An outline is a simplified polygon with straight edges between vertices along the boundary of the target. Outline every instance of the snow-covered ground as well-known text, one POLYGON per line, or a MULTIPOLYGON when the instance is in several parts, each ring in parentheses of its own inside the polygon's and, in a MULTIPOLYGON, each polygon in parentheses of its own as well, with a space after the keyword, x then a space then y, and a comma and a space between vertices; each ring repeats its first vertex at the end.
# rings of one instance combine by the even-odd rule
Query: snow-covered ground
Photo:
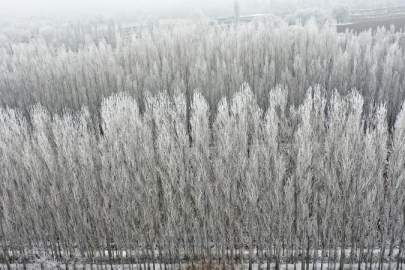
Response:
MULTIPOLYGON (((106 249, 104 256, 103 268, 100 264, 92 266, 87 259, 81 257, 80 253, 76 252, 76 259, 71 259, 66 267, 65 262, 54 261, 51 257, 41 256, 37 259, 31 255, 31 261, 26 264, 27 270, 46 269, 92 269, 103 270, 107 269, 112 270, 125 269, 138 270, 157 270, 180 269, 178 262, 171 265, 166 263, 166 269, 164 264, 157 263, 153 264, 143 263, 141 269, 138 264, 134 263, 133 265, 128 264, 127 251, 116 252, 118 251, 113 251, 114 264, 112 269, 108 262, 108 252, 106 249), (121 263, 120 258, 121 255, 123 259, 121 263)), ((336 261, 332 259, 328 262, 328 254, 325 254, 323 266, 320 261, 322 257, 322 251, 318 250, 317 254, 318 262, 315 269, 313 263, 310 263, 310 270, 331 269, 337 270, 339 266, 339 259, 340 249, 332 252, 330 256, 337 254, 336 261)), ((384 269, 397 269, 397 261, 399 250, 400 249, 396 248, 392 250, 391 263, 388 257, 388 250, 385 250, 384 269)), ((351 250, 346 248, 345 253, 346 260, 345 269, 358 269, 358 265, 355 258, 352 266, 349 262, 351 250)), ((373 258, 372 270, 377 270, 381 250, 377 248, 372 250, 373 258)), ((293 270, 295 265, 291 263, 285 264, 285 257, 281 257, 280 270, 293 270)), ((259 265, 257 259, 252 267, 255 270, 267 270, 267 265, 265 261, 259 265)), ((12 270, 23 270, 24 268, 22 263, 11 263, 12 270)), ((186 262, 182 257, 181 269, 191 269, 191 262, 186 262)), ((248 269, 248 264, 235 263, 236 270, 248 269)), ((212 261, 212 269, 222 269, 222 264, 212 261)), ((207 269, 201 262, 194 262, 196 269, 207 269)), ((246 262, 249 254, 249 250, 243 250, 244 262, 246 262)), ((256 248, 252 254, 255 258, 262 257, 262 250, 258 256, 256 248)), ((400 257, 404 261, 400 262, 399 269, 405 269, 405 262, 401 255, 400 257)), ((370 269, 370 264, 363 263, 360 269, 370 269)), ((0 263, 0 270, 8 270, 7 265, 0 263)), ((97 252, 94 254, 96 258, 101 258, 102 252, 97 252)), ((296 263, 296 270, 301 270, 301 262, 296 263)), ((315 250, 310 250, 311 259, 315 254, 315 250)), ((157 259, 159 255, 158 250, 155 250, 155 255, 157 259)), ((275 264, 271 264, 270 269, 275 269, 275 264)), ((19 257, 18 254, 14 254, 10 253, 9 255, 19 257)), ((367 255, 367 250, 363 250, 366 257, 367 255)), ((230 269, 230 267, 227 260, 227 269, 230 269)), ((357 258, 359 250, 357 250, 355 256, 357 258)), ((36 251, 37 255, 44 253, 36 251)), ((184 252, 180 250, 180 255, 184 252)))
MULTIPOLYGON (((58 264, 57 262, 46 262, 41 269, 41 264, 27 264, 27 270, 55 269, 66 269, 66 266, 62 264, 58 264)), ((146 270, 142 264, 142 269, 140 269, 138 265, 120 264, 115 264, 112 269, 110 265, 106 265, 104 264, 102 269, 117 270, 146 270)), ((77 265, 70 264, 68 269, 73 269, 82 270, 86 269, 90 270, 95 269, 101 269, 100 265, 98 266, 93 265, 92 269, 90 265, 76 264, 77 265)), ((267 270, 267 264, 265 263, 260 265, 256 263, 253 266, 253 270, 267 270)), ((283 264, 280 266, 280 270, 293 270, 295 265, 291 264, 287 265, 283 264)), ((150 270, 166 270, 162 264, 155 264, 155 268, 153 268, 153 265, 150 265, 150 270)), ((236 263, 235 267, 237 270, 248 269, 248 264, 241 265, 236 263)), ((350 265, 346 264, 344 269, 357 269, 358 265, 356 264, 350 265)), ((23 270, 23 265, 12 264, 11 266, 13 270, 19 269, 23 270)), ((166 264, 166 269, 179 269, 178 265, 171 266, 166 264)), ((182 269, 191 269, 191 264, 182 264, 182 269)), ((326 262, 323 266, 323 269, 327 269, 333 269, 334 265, 332 265, 328 268, 328 264, 326 262)), ((214 269, 222 269, 222 265, 216 265, 211 268, 214 269)), ((396 269, 397 266, 395 262, 391 264, 391 269, 396 269)), ((390 267, 388 263, 383 265, 383 269, 389 269, 390 267)), ((316 268, 317 270, 321 270, 321 263, 317 263, 316 268)), ((296 269, 301 269, 301 263, 296 263, 296 269)), ((373 264, 371 269, 378 269, 378 264, 373 264)), ((0 264, 0 269, 7 269, 7 266, 3 264, 3 265, 0 264)), ((196 264, 195 267, 197 269, 202 269, 200 265, 196 264)), ((275 269, 275 264, 271 264, 270 269, 275 269)), ((362 264, 361 269, 366 269, 365 264, 362 264)), ((309 269, 313 269, 313 264, 311 264, 309 269)), ((227 269, 230 269, 229 265, 227 265, 227 269)), ((401 270, 404 266, 400 265, 401 270)), ((335 268, 338 269, 338 264, 335 268)), ((368 270, 370 265, 367 265, 368 270)))

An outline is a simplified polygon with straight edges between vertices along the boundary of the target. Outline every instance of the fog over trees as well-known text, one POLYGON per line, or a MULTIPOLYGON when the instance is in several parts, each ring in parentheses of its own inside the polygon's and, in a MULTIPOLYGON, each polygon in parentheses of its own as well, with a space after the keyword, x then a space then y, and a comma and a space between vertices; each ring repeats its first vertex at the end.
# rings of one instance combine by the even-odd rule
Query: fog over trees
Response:
POLYGON ((17 107, 26 112, 31 105, 38 103, 53 112, 62 112, 64 108, 79 110, 84 104, 93 114, 98 111, 103 98, 117 92, 125 92, 134 97, 143 112, 145 108, 144 99, 145 93, 156 93, 166 89, 170 94, 178 90, 189 98, 195 90, 202 94, 214 111, 223 95, 230 97, 246 82, 255 94, 262 109, 267 109, 269 89, 282 85, 288 89, 287 104, 297 106, 302 103, 309 87, 319 84, 326 90, 328 98, 335 89, 344 96, 354 88, 362 94, 366 105, 382 102, 386 103, 389 126, 393 126, 405 96, 404 85, 405 66, 403 59, 405 42, 404 33, 391 30, 381 29, 374 33, 367 31, 358 35, 350 32, 338 34, 332 25, 318 26, 311 22, 304 26, 289 26, 281 20, 266 19, 254 23, 228 27, 203 23, 188 26, 160 27, 151 22, 136 35, 126 36, 124 29, 111 25, 97 28, 90 23, 82 25, 73 24, 67 32, 62 28, 39 29, 36 39, 23 42, 27 37, 24 31, 4 34, 0 40, 2 64, 0 68, 0 103, 4 106, 17 107))
MULTIPOLYGON (((338 33, 332 22, 313 19, 292 24, 271 14, 244 24, 241 20, 244 1, 231 2, 236 15, 231 25, 222 25, 203 16, 183 24, 160 23, 152 17, 129 26, 109 20, 97 19, 43 22, 37 21, 0 24, 0 267, 10 270, 15 266, 24 269, 33 261, 39 262, 41 268, 46 269, 46 261, 55 261, 54 268, 77 269, 86 264, 92 269, 111 269, 120 265, 126 269, 267 269, 321 270, 326 269, 402 269, 404 260, 405 212, 405 32, 394 28, 371 31, 338 33)), ((288 4, 311 5, 317 3, 301 0, 288 4)))

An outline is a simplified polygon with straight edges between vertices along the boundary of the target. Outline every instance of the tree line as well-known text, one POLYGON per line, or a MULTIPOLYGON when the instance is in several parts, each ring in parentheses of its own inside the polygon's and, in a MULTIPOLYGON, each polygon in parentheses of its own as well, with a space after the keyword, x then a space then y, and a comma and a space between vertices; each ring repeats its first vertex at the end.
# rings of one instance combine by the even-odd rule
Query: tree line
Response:
POLYGON ((284 264, 290 264, 290 269, 341 269, 348 264, 354 269, 388 266, 392 269, 402 268, 405 224, 405 105, 400 111, 390 134, 388 126, 387 107, 384 103, 369 106, 365 114, 363 95, 354 90, 345 95, 318 86, 308 89, 300 106, 288 106, 290 91, 279 85, 267 94, 267 109, 263 110, 259 104, 259 97, 245 84, 231 96, 220 99, 214 117, 208 100, 198 93, 192 95, 188 122, 186 95, 179 90, 174 92, 145 93, 142 112, 136 99, 127 94, 115 94, 102 100, 99 124, 95 123, 88 109, 84 108, 77 112, 66 110, 60 114, 52 113, 40 104, 30 107, 28 115, 18 109, 0 108, 0 237, 3 261, 9 264, 18 261, 24 265, 33 256, 44 254, 67 265, 80 257, 97 268, 116 263, 135 265, 143 269, 173 266, 183 267, 186 262, 195 267, 212 268, 213 264, 234 269, 236 263, 248 263, 250 270, 254 262, 279 269, 284 264))
POLYGON ((350 32, 339 34, 332 25, 317 26, 313 21, 303 26, 298 25, 290 26, 282 20, 267 18, 250 23, 227 26, 207 23, 203 21, 191 25, 173 26, 160 26, 154 21, 132 30, 112 25, 96 28, 88 24, 71 28, 46 28, 23 44, 9 34, 0 35, 0 104, 4 107, 21 108, 26 114, 30 106, 39 103, 52 113, 60 113, 66 108, 79 111, 85 105, 93 115, 98 115, 102 99, 118 92, 125 92, 136 99, 141 111, 145 110, 144 93, 156 93, 165 89, 171 96, 177 88, 186 95, 188 105, 195 91, 201 93, 210 105, 211 115, 215 114, 217 105, 223 96, 231 97, 243 83, 248 82, 262 110, 267 110, 269 89, 282 85, 288 88, 287 103, 296 107, 304 101, 306 90, 319 84, 325 87, 328 99, 335 89, 343 96, 355 87, 364 98, 365 105, 383 102, 387 105, 387 117, 391 128, 405 98, 405 66, 404 61, 405 33, 394 29, 382 29, 357 34, 350 32))

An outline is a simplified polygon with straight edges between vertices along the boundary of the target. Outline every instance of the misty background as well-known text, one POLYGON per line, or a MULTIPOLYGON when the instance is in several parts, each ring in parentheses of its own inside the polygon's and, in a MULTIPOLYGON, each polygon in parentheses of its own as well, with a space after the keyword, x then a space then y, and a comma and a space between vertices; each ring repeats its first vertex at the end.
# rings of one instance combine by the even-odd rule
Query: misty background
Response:
MULTIPOLYGON (((60 14, 73 13, 88 13, 115 16, 144 16, 153 15, 163 19, 182 18, 188 18, 194 15, 196 11, 201 12, 207 17, 228 16, 233 14, 233 8, 234 0, 134 0, 62 0, 58 1, 52 0, 0 0, 0 14, 3 16, 15 16, 52 15, 59 16, 60 14)), ((241 15, 245 15, 259 13, 272 13, 278 15, 283 15, 295 12, 300 9, 309 8, 330 8, 338 4, 344 4, 354 8, 371 8, 398 5, 403 4, 404 0, 295 0, 239 0, 241 15)))

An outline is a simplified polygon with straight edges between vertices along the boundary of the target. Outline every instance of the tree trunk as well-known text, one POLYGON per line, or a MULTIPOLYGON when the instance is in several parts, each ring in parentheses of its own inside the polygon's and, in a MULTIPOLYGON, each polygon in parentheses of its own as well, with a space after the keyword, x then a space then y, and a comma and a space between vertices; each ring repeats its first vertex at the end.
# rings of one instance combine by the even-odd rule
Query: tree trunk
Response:
POLYGON ((379 262, 379 269, 382 270, 383 268, 384 259, 385 253, 385 246, 384 242, 385 242, 383 238, 382 244, 382 248, 379 262))
POLYGON ((252 255, 253 257, 252 252, 252 245, 251 243, 249 250, 249 270, 253 270, 252 267, 252 255))
POLYGON ((389 261, 388 270, 391 270, 391 264, 393 253, 394 246, 395 242, 396 231, 394 228, 392 231, 390 243, 388 258, 389 261))
MULTIPOLYGON (((333 260, 334 264, 333 266, 333 270, 336 270, 337 265, 338 261, 338 249, 337 251, 338 246, 335 240, 333 241, 334 247, 334 251, 333 260)), ((337 233, 336 236, 337 238, 337 233)))
POLYGON ((396 270, 399 270, 400 268, 401 255, 402 251, 403 239, 401 239, 399 246, 399 250, 397 258, 397 265, 396 270))
POLYGON ((324 263, 325 257, 325 246, 326 245, 322 244, 321 257, 321 266, 320 270, 323 270, 324 263))
POLYGON ((194 264, 195 254, 194 241, 193 243, 192 252, 191 259, 191 263, 192 267, 191 265, 192 270, 196 269, 195 268, 194 264))
POLYGON ((234 245, 233 242, 230 248, 231 248, 231 259, 230 257, 231 263, 231 270, 235 270, 234 257, 234 245))
POLYGON ((162 248, 161 242, 160 241, 158 245, 159 253, 160 268, 159 266, 160 269, 158 270, 162 270, 161 267, 162 269, 161 264, 163 263, 162 248))
POLYGON ((354 256, 355 244, 353 232, 353 228, 352 230, 351 239, 351 245, 350 256, 350 260, 349 265, 350 263, 350 269, 352 269, 354 256))
POLYGON ((293 261, 293 270, 297 270, 297 264, 299 252, 299 241, 297 236, 295 236, 294 250, 293 261))
POLYGON ((319 242, 318 240, 319 238, 315 240, 314 252, 313 261, 313 270, 317 270, 318 253, 319 247, 319 242))
POLYGON ((89 268, 93 269, 94 261, 94 253, 91 245, 89 248, 89 251, 90 261, 91 267, 89 268))
MULTIPOLYGON (((343 229, 343 233, 341 245, 340 260, 339 270, 344 270, 345 256, 346 237, 346 231, 344 227, 343 229)), ((343 221, 343 228, 345 225, 345 218, 343 221)))
POLYGON ((369 269, 372 270, 373 259, 374 243, 375 240, 373 235, 372 238, 373 236, 372 241, 371 249, 370 258, 370 265, 369 269))
POLYGON ((281 249, 280 244, 277 244, 276 249, 276 253, 275 251, 276 257, 276 264, 275 268, 276 270, 280 270, 280 263, 281 249))
POLYGON ((24 249, 23 254, 24 254, 23 259, 23 270, 27 270, 27 264, 26 266, 27 260, 26 252, 24 249))
POLYGON ((309 270, 310 258, 310 239, 308 235, 307 245, 306 256, 306 269, 309 270))
POLYGON ((243 265, 244 263, 244 249, 243 244, 240 244, 239 247, 239 254, 240 264, 243 265))
POLYGON ((3 248, 3 253, 5 262, 8 270, 11 270, 11 267, 8 253, 7 249, 4 243, 3 248))
MULTIPOLYGON (((183 269, 182 268, 181 265, 181 261, 179 247, 176 248, 176 249, 178 264, 179 270, 183 269)), ((153 270, 155 270, 154 268, 153 270)))
MULTIPOLYGON (((363 260, 364 254, 364 240, 361 240, 359 255, 358 260, 358 270, 361 270, 361 265, 363 260)), ((367 263, 366 261, 366 265, 367 267, 367 263)))
POLYGON ((142 270, 142 258, 141 249, 137 244, 136 250, 137 256, 137 260, 139 267, 140 270, 142 270))
POLYGON ((306 266, 306 257, 304 253, 305 253, 305 249, 304 244, 305 246, 304 240, 303 240, 305 236, 304 237, 304 233, 302 234, 301 245, 301 269, 303 270, 307 269, 305 268, 306 266))
POLYGON ((62 253, 59 241, 57 243, 57 247, 59 255, 59 260, 62 259, 62 253))
POLYGON ((169 242, 169 263, 171 270, 173 267, 172 254, 171 249, 171 245, 169 242))
POLYGON ((331 248, 333 243, 331 239, 329 242, 328 251, 328 258, 327 269, 331 269, 331 248))
POLYGON ((112 270, 113 268, 112 255, 111 244, 111 240, 109 236, 107 236, 107 246, 109 261, 109 263, 111 267, 112 270))
POLYGON ((270 270, 271 262, 271 244, 270 246, 269 244, 268 249, 266 256, 267 254, 267 261, 266 270, 270 270))
POLYGON ((101 269, 105 268, 103 267, 104 261, 104 249, 103 244, 100 251, 101 258, 100 259, 101 269))
POLYGON ((155 270, 156 270, 155 263, 156 263, 155 260, 155 247, 154 249, 155 245, 153 243, 151 247, 152 257, 152 269, 155 270))
POLYGON ((226 259, 225 252, 225 246, 223 243, 222 250, 222 254, 221 258, 223 266, 223 270, 226 270, 226 266, 225 259, 226 259))

